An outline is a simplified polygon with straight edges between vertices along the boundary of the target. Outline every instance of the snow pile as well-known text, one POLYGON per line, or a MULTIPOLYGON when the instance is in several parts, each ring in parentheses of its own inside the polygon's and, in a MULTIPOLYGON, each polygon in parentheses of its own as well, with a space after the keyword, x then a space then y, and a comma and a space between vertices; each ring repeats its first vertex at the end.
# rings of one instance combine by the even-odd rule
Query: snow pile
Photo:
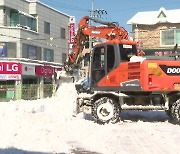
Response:
POLYGON ((99 125, 90 120, 85 120, 82 115, 74 116, 75 102, 77 95, 73 84, 62 84, 57 92, 57 95, 51 98, 32 101, 28 101, 0 102, 0 153, 10 154, 29 153, 34 154, 38 153, 42 154, 53 153, 63 153, 67 154, 72 153, 100 153, 105 154, 132 153, 136 154, 143 153, 178 153, 180 150, 180 132, 179 125, 174 125, 168 122, 168 118, 164 112, 150 111, 146 112, 134 111, 123 111, 121 113, 123 121, 116 124, 99 125))

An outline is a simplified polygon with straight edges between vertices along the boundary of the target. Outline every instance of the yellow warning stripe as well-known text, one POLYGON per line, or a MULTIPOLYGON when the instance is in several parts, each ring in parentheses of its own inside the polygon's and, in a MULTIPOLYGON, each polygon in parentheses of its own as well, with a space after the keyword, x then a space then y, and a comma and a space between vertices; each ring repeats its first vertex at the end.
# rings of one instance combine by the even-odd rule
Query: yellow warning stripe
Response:
POLYGON ((157 69, 149 69, 149 74, 153 74, 157 76, 163 76, 163 74, 161 70, 157 69))

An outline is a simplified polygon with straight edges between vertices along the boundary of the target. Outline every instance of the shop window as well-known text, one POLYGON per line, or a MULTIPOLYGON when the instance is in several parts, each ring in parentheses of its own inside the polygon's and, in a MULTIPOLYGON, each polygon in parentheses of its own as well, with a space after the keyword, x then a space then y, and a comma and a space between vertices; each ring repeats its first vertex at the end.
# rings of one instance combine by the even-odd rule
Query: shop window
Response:
POLYGON ((44 22, 44 33, 46 34, 50 34, 50 23, 49 23, 45 21, 44 22))
POLYGON ((44 60, 49 62, 53 62, 54 60, 54 51, 50 49, 44 48, 44 60))
POLYGON ((44 94, 44 98, 51 97, 52 97, 53 90, 53 86, 52 82, 53 82, 51 77, 44 77, 44 86, 43 90, 44 94))
POLYGON ((0 81, 0 102, 2 100, 3 101, 7 101, 11 99, 14 99, 15 95, 15 81, 13 80, 8 80, 6 81, 0 81))
POLYGON ((39 98, 38 91, 38 86, 39 88, 38 82, 38 78, 34 77, 23 77, 22 84, 23 82, 22 87, 22 99, 27 100, 33 100, 39 98))

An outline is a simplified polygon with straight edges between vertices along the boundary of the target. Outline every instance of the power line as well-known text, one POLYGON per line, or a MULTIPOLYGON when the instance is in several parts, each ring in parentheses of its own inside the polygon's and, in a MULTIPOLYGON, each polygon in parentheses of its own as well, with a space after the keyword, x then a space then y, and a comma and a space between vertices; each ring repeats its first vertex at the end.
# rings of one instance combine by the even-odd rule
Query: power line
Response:
MULTIPOLYGON (((21 40, 29 41, 39 44, 52 47, 59 48, 63 48, 58 45, 55 45, 51 43, 47 44, 49 43, 40 42, 38 41, 47 40, 51 40, 51 38, 39 39, 32 39, 20 37, 13 36, 9 35, 3 34, 0 33, 0 36, 2 36, 16 39, 21 40)), ((55 39, 59 39, 57 38, 52 38, 55 39)))
POLYGON ((48 4, 49 5, 53 5, 53 7, 57 7, 58 6, 65 9, 72 9, 70 10, 74 9, 72 10, 82 11, 89 12, 92 10, 88 9, 82 8, 75 6, 64 4, 59 2, 55 2, 47 0, 41 0, 42 2, 48 4))

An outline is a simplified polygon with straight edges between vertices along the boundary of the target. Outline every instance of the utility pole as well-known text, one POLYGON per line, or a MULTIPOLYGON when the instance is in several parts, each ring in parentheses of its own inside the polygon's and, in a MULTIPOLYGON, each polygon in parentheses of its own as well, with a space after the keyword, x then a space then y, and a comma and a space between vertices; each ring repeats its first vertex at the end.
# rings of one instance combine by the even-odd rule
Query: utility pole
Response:
MULTIPOLYGON (((91 72, 89 70, 91 70, 91 66, 92 52, 92 38, 93 37, 89 36, 89 50, 90 54, 89 52, 90 56, 90 60, 89 58, 90 62, 89 60, 88 75, 88 82, 90 85, 91 80, 90 82, 89 77, 91 76, 91 72)), ((94 0, 91 0, 91 6, 90 17, 92 17, 93 19, 94 15, 94 0)), ((90 27, 92 25, 92 21, 90 19, 89 25, 90 23, 90 27)))
MULTIPOLYGON (((90 17, 93 18, 94 16, 94 0, 91 0, 91 8, 90 17)), ((89 36, 89 44, 90 54, 92 50, 92 38, 93 37, 89 36)), ((90 19, 90 27, 92 25, 92 21, 90 19)))

